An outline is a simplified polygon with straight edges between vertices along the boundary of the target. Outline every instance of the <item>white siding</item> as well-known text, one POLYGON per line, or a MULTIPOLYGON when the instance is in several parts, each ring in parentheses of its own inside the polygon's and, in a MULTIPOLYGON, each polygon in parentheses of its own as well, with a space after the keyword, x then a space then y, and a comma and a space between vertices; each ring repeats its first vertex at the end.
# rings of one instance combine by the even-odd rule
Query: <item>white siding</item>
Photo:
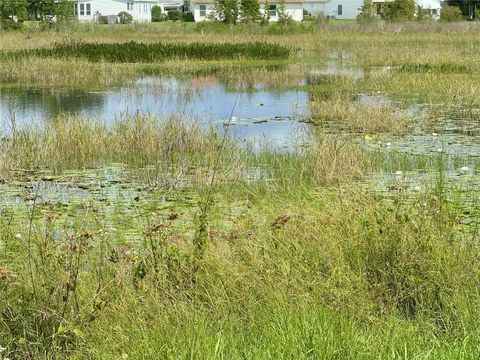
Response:
MULTIPOLYGON (((292 19, 296 21, 302 21, 303 19, 303 4, 301 3, 285 3, 285 11, 287 15, 291 16, 292 19)), ((270 19, 271 22, 275 22, 278 21, 278 16, 271 16, 270 19)), ((278 10, 279 4, 274 2, 270 2, 270 5, 277 5, 277 12, 278 10)), ((264 4, 261 4, 260 9, 261 7, 261 12, 263 15, 264 11, 264 4)))
POLYGON ((327 16, 331 16, 337 19, 355 19, 363 5, 363 0, 332 0, 325 3, 324 8, 324 14, 327 16), (340 16, 338 10, 340 5, 342 9, 342 13, 340 16))
MULTIPOLYGON (((193 8, 192 12, 194 16, 194 20, 197 22, 208 20, 208 14, 212 13, 214 9, 214 4, 207 4, 195 3, 190 7, 193 8), (200 5, 206 5, 206 16, 200 16, 200 5)), ((301 21, 303 18, 303 7, 301 3, 285 3, 286 13, 291 16, 293 20, 297 21, 301 21)), ((264 4, 260 4, 260 10, 263 15, 264 12, 264 4)), ((271 16, 270 21, 278 21, 278 17, 271 16)), ((279 5, 276 3, 270 2, 271 5, 279 5)))
POLYGON ((118 13, 124 11, 132 15, 134 21, 141 21, 139 22, 151 21, 151 7, 158 2, 155 0, 146 0, 142 1, 130 0, 131 1, 123 0, 97 0, 85 1, 77 0, 78 8, 78 16, 79 21, 93 21, 97 12, 101 15, 105 16, 112 15, 118 15, 118 13), (90 4, 91 10, 88 16, 85 11, 83 16, 81 15, 80 8, 82 3, 86 9, 86 4, 90 4), (131 5, 130 5, 130 9, 126 6, 128 4, 133 4, 133 10, 131 5))
POLYGON ((192 12, 194 17, 194 19, 196 22, 200 22, 208 20, 207 18, 209 14, 213 12, 214 8, 214 4, 208 4, 194 3, 192 12), (200 16, 200 5, 205 5, 206 9, 206 16, 200 16))
POLYGON ((304 9, 313 15, 317 15, 321 12, 324 12, 324 1, 309 1, 303 3, 304 9))

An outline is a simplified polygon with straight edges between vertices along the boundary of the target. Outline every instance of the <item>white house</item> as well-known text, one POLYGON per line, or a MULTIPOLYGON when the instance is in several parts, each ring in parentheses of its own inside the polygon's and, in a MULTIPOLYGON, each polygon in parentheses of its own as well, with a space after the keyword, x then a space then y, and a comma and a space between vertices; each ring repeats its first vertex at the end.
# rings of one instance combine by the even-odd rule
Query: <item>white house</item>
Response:
MULTIPOLYGON (((77 0, 73 2, 75 16, 82 22, 95 21, 98 15, 109 16, 115 16, 124 11, 132 15, 133 21, 144 22, 151 21, 151 10, 154 5, 160 5, 163 11, 163 5, 174 5, 169 3, 169 4, 155 0, 92 0, 88 1, 84 0, 77 0)), ((181 4, 177 4, 177 6, 181 6, 181 4)))
POLYGON ((363 4, 363 0, 304 0, 304 9, 313 15, 317 15, 322 11, 326 17, 337 19, 355 19, 359 12, 363 4))
MULTIPOLYGON (((214 9, 215 0, 192 0, 190 4, 190 11, 193 13, 194 19, 197 22, 208 20, 208 15, 212 13, 214 9)), ((290 16, 293 20, 297 21, 301 21, 303 18, 303 0, 285 0, 284 4, 285 6, 285 13, 290 16)), ((280 0, 269 0, 269 7, 270 21, 278 21, 278 9, 280 5, 280 0)), ((259 0, 260 6, 260 10, 262 14, 266 11, 265 6, 265 0, 259 0)))
MULTIPOLYGON (((337 19, 355 19, 359 13, 363 4, 363 0, 303 0, 304 9, 314 16, 322 11, 326 17, 337 19)), ((439 18, 441 7, 441 0, 414 0, 417 6, 429 11, 433 18, 439 18)), ((394 0, 373 0, 373 3, 377 4, 377 6, 381 6, 394 0)))

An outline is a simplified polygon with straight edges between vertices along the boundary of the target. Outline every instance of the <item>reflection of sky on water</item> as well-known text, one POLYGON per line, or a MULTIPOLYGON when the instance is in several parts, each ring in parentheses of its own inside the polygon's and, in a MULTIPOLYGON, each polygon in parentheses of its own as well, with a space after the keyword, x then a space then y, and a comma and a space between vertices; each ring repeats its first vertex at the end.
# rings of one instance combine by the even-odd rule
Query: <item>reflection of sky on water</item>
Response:
MULTIPOLYGON (((109 122, 116 118, 121 118, 128 114, 148 114, 161 117, 176 115, 198 119, 208 122, 213 122, 223 128, 223 122, 228 120, 238 94, 226 90, 225 86, 212 79, 202 82, 197 79, 183 80, 152 78, 145 78, 138 81, 134 86, 109 90, 104 92, 70 91, 55 90, 45 91, 30 88, 10 87, 0 88, 0 115, 3 132, 9 128, 10 115, 13 110, 18 125, 39 123, 61 112, 76 114, 109 122)), ((261 90, 253 92, 240 92, 233 114, 240 121, 231 127, 231 132, 238 136, 259 139, 268 138, 284 142, 293 134, 300 132, 302 125, 295 121, 305 112, 308 94, 301 91, 275 91, 261 90), (264 119, 268 122, 255 123, 259 119, 264 119)))

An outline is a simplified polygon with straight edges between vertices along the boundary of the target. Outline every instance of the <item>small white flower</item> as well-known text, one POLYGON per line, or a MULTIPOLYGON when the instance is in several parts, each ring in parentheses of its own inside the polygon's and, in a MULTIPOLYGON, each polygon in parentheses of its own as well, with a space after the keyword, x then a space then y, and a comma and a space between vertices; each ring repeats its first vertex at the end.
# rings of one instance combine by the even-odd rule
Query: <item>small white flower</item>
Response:
POLYGON ((22 237, 22 235, 20 233, 16 233, 15 236, 16 239, 21 239, 22 237))
POLYGON ((432 133, 433 138, 434 137, 437 137, 438 135, 438 134, 434 132, 435 133, 432 133))

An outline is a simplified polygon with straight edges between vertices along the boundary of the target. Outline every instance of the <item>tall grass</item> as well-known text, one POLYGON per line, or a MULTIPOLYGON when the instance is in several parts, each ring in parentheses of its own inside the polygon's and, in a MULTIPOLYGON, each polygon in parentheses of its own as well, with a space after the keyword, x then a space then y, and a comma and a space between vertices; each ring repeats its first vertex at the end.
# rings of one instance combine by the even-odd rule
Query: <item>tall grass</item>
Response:
POLYGON ((279 44, 261 42, 247 43, 141 43, 131 41, 124 43, 91 43, 57 44, 52 48, 35 49, 2 54, 4 56, 16 59, 28 56, 63 58, 83 58, 93 62, 102 61, 126 63, 149 62, 157 62, 168 59, 194 59, 207 60, 230 59, 288 59, 291 49, 279 44))
MULTIPOLYGON (((25 126, 14 130, 13 134, 4 138, 0 146, 0 152, 2 159, 2 170, 7 177, 10 170, 21 169, 46 169, 57 172, 67 169, 78 169, 101 166, 114 162, 141 168, 152 166, 165 173, 173 172, 183 174, 205 173, 212 162, 221 140, 219 132, 215 129, 206 127, 196 120, 183 120, 177 117, 162 119, 145 116, 129 116, 114 121, 108 125, 101 121, 66 114, 62 114, 39 125, 25 126)), ((222 164, 232 168, 242 169, 239 151, 235 154, 236 145, 229 140, 223 155, 225 160, 222 164)), ((222 166, 222 170, 226 170, 226 166, 222 166)))

